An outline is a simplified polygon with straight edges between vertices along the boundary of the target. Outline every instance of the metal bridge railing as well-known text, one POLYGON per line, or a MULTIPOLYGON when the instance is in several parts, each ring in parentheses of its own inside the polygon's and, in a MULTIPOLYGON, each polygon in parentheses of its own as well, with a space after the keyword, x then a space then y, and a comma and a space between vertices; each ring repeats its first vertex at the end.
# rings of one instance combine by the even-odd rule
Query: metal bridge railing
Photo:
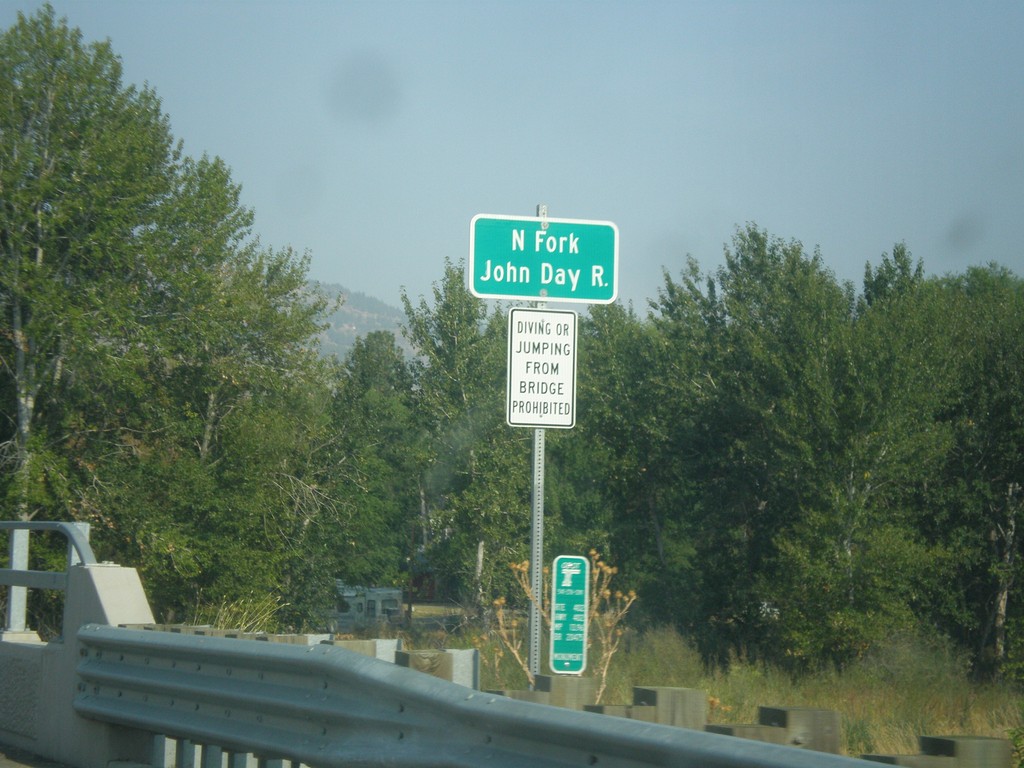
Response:
POLYGON ((288 761, 316 768, 360 766, 540 766, 592 766, 632 768, 642 766, 700 766, 704 768, 849 768, 866 765, 861 760, 521 701, 464 687, 328 644, 305 647, 86 624, 79 632, 78 689, 72 706, 81 717, 150 734, 154 744, 152 765, 163 766, 165 739, 178 742, 174 764, 212 766, 241 766, 254 755, 263 764, 276 766, 288 761))
POLYGON ((27 589, 66 590, 68 578, 67 569, 76 564, 95 564, 96 560, 88 540, 89 524, 57 522, 0 521, 0 531, 9 531, 8 554, 8 567, 0 570, 0 586, 8 586, 6 620, 0 632, 22 633, 26 631, 27 589), (65 536, 68 542, 66 566, 64 571, 37 571, 29 569, 30 534, 34 532, 56 532, 65 536))

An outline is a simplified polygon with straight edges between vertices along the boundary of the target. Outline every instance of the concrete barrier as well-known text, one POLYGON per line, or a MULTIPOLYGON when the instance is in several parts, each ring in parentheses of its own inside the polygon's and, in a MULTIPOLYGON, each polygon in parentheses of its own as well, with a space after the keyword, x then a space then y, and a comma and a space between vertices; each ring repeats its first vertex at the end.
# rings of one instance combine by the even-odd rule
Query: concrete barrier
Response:
POLYGON ((348 639, 344 640, 332 639, 325 641, 326 644, 338 646, 380 660, 394 662, 398 651, 402 650, 402 642, 400 638, 393 639, 377 639, 355 640, 348 639))
POLYGON ((585 706, 596 704, 597 681, 593 677, 536 675, 534 690, 548 694, 548 703, 553 706, 576 710, 583 710, 585 706))
POLYGON ((396 651, 393 660, 397 665, 410 668, 476 690, 480 689, 479 670, 479 652, 475 649, 454 649, 452 650, 442 650, 396 651))
MULTIPOLYGON (((73 636, 49 642, 14 642, 7 636, 0 644, 0 677, 5 683, 0 689, 0 742, 69 765, 106 765, 111 754, 142 761, 148 757, 149 741, 145 735, 125 732, 107 724, 83 719, 74 714, 73 701, 78 691, 77 666, 80 650, 73 636), (19 681, 16 687, 7 683, 13 680, 19 681)), ((153 617, 136 570, 109 564, 93 564, 72 565, 68 570, 63 622, 66 631, 91 623, 115 625, 123 623, 153 623, 153 617)))
POLYGON ((867 760, 892 765, 907 766, 911 768, 1010 768, 1013 764, 1013 750, 1012 743, 1006 739, 970 736, 919 736, 920 753, 915 755, 885 755, 871 754, 861 756, 867 760))
POLYGON ((707 695, 702 691, 688 688, 668 687, 633 687, 633 706, 642 705, 654 706, 657 714, 654 722, 693 729, 702 729, 706 726, 708 704, 707 695))
POLYGON ((795 707, 763 707, 759 707, 759 724, 766 726, 782 729, 785 734, 783 743, 811 750, 838 754, 841 750, 841 721, 839 713, 831 710, 795 707))

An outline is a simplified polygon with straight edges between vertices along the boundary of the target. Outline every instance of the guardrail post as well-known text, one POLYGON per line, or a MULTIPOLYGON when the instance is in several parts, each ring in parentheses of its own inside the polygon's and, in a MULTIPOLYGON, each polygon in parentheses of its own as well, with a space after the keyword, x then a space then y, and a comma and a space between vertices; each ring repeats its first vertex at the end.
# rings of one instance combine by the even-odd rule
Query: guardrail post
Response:
POLYGON ((167 758, 168 746, 168 741, 167 736, 156 734, 152 736, 150 763, 150 768, 167 768, 168 762, 167 758))
MULTIPOLYGON (((27 588, 23 586, 11 586, 8 590, 7 610, 5 632, 16 633, 26 633, 27 588)), ((28 570, 29 538, 30 531, 23 529, 9 530, 9 569, 23 571, 28 570)))
POLYGON ((178 739, 176 745, 176 749, 175 768, 195 768, 196 745, 191 740, 185 739, 178 739))
POLYGON ((223 760, 223 750, 217 746, 203 744, 200 749, 201 761, 201 768, 222 768, 223 760))

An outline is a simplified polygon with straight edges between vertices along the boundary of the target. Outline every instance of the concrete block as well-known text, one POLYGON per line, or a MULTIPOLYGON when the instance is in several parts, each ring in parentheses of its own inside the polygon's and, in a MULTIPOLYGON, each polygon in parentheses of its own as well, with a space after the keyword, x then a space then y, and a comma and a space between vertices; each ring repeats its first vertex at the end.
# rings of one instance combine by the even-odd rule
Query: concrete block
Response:
POLYGON ((313 636, 305 634, 269 634, 265 638, 271 642, 286 644, 307 646, 319 644, 322 639, 326 639, 328 635, 323 635, 313 636))
POLYGON ((0 642, 24 643, 41 644, 42 640, 36 632, 31 630, 15 631, 4 631, 0 630, 0 642))
POLYGON ((242 632, 237 629, 198 628, 194 631, 196 635, 203 636, 229 638, 236 639, 242 637, 242 632))
POLYGON ((704 692, 694 689, 671 687, 633 687, 633 705, 653 705, 657 711, 657 723, 699 730, 703 730, 707 720, 707 697, 704 692))
POLYGON ((961 768, 1010 768, 1012 764, 1012 745, 1009 740, 997 738, 966 736, 920 736, 919 740, 920 750, 923 755, 954 757, 961 768))
POLYGON ((584 711, 592 712, 646 722, 655 723, 659 722, 657 718, 657 707, 648 705, 584 705, 584 711))
POLYGON ((781 728, 786 731, 786 744, 816 751, 838 754, 841 750, 841 718, 838 712, 829 710, 793 707, 759 707, 759 724, 781 728))
POLYGON ((502 690, 493 692, 513 699, 543 704, 549 704, 549 693, 535 690, 502 690))
POLYGON ((775 744, 786 744, 786 733, 783 729, 765 725, 755 724, 709 724, 704 727, 707 732, 731 736, 775 744))
POLYGON ((479 689, 479 652, 475 649, 395 651, 395 663, 400 666, 408 667, 473 689, 479 689))
POLYGON ((443 651, 437 650, 420 650, 416 651, 401 651, 396 654, 396 665, 406 667, 450 681, 453 673, 452 657, 443 651))
POLYGON ((549 693, 549 704, 575 710, 582 710, 584 706, 596 704, 597 680, 591 677, 537 675, 535 682, 535 690, 549 693))
POLYGON ((479 690, 480 685, 479 664, 479 651, 475 649, 448 649, 444 651, 452 657, 453 676, 451 681, 474 690, 479 690))
POLYGON ((155 624, 154 618, 137 572, 132 569, 104 563, 72 566, 68 571, 68 583, 65 601, 63 624, 65 637, 72 637, 83 624, 92 623, 111 625, 128 624, 155 624))
POLYGON ((224 753, 222 748, 215 745, 205 745, 200 745, 200 764, 201 768, 222 768, 224 753))
POLYGON ((959 768, 956 758, 924 755, 887 755, 867 754, 859 756, 864 760, 891 765, 902 766, 906 768, 959 768))
POLYGON ((395 663, 396 653, 402 649, 402 643, 400 638, 394 639, 352 640, 328 640, 324 643, 340 647, 377 659, 395 663))

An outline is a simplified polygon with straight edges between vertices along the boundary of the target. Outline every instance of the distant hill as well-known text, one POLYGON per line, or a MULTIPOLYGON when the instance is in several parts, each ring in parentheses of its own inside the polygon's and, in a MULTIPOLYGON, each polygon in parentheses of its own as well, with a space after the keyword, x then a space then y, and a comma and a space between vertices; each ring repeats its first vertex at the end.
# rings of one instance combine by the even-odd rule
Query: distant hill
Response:
POLYGON ((364 336, 373 331, 389 331, 393 333, 399 346, 407 348, 400 329, 406 319, 403 311, 380 300, 359 292, 352 292, 340 285, 320 283, 320 287, 324 294, 331 298, 341 296, 344 300, 341 306, 328 317, 328 327, 321 333, 321 350, 325 356, 336 355, 340 361, 355 344, 356 339, 364 336))

